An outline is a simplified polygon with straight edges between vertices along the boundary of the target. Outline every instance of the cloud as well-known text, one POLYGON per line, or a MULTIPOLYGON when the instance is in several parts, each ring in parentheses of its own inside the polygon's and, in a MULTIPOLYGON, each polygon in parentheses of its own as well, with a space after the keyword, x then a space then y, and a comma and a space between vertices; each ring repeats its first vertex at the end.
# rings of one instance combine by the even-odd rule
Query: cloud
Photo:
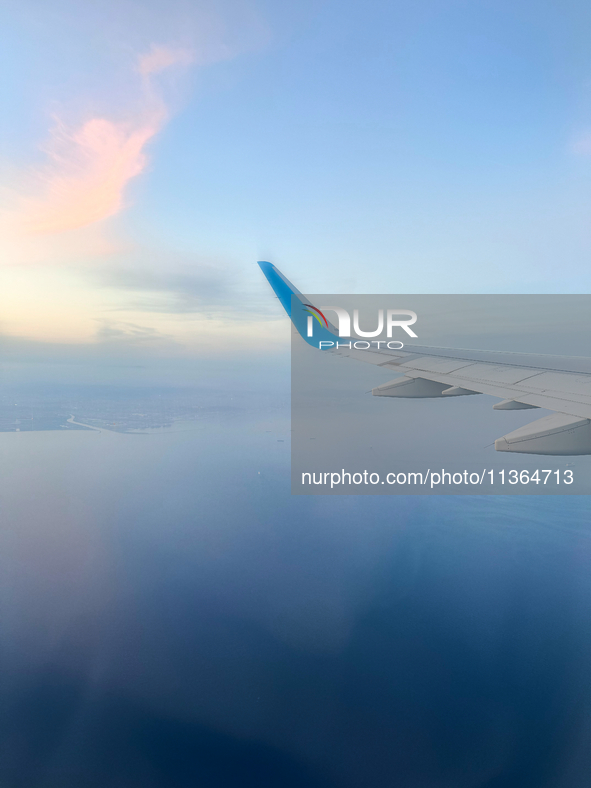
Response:
POLYGON ((156 341, 160 342, 164 341, 170 343, 175 341, 172 337, 159 331, 155 327, 143 326, 128 322, 105 320, 98 320, 99 326, 96 336, 98 342, 135 344, 156 341))
POLYGON ((124 206, 124 190, 129 181, 145 169, 147 162, 145 146, 161 127, 164 118, 160 114, 143 123, 117 123, 104 118, 92 118, 77 129, 71 131, 60 125, 53 131, 51 140, 46 149, 50 164, 34 173, 37 195, 21 197, 18 208, 10 217, 13 230, 20 236, 59 233, 84 227, 117 213, 124 206))
POLYGON ((109 219, 130 206, 129 185, 150 167, 150 144, 166 124, 184 96, 183 75, 190 66, 203 67, 261 47, 269 40, 269 30, 254 7, 243 0, 154 0, 139 4, 125 0, 110 0, 99 7, 72 5, 71 0, 61 0, 49 11, 30 0, 15 5, 23 14, 23 26, 29 24, 31 8, 41 17, 37 28, 47 31, 35 41, 47 61, 47 69, 36 77, 42 103, 52 107, 52 121, 45 140, 30 157, 34 164, 5 166, 5 183, 0 188, 0 255, 3 267, 36 264, 89 266, 130 248, 128 243, 109 219), (76 75, 76 80, 63 79, 63 74, 76 75))
POLYGON ((155 268, 121 268, 105 270, 98 274, 102 285, 129 292, 131 298, 127 308, 134 311, 182 314, 212 310, 219 311, 231 302, 233 293, 228 273, 221 268, 206 264, 193 266, 191 270, 159 270, 155 268))
POLYGON ((11 190, 12 204, 2 215, 1 224, 5 238, 23 240, 37 236, 63 233, 85 227, 112 216, 125 207, 125 190, 129 182, 145 170, 148 163, 146 145, 161 129, 168 118, 168 111, 153 82, 152 77, 173 66, 187 66, 194 60, 190 50, 153 45, 151 50, 137 59, 137 70, 144 79, 137 87, 137 95, 129 103, 132 108, 125 120, 116 120, 103 116, 92 116, 76 126, 69 126, 58 118, 42 150, 46 157, 46 163, 18 174, 19 188, 11 190))
POLYGON ((226 320, 251 319, 255 316, 272 314, 273 301, 265 297, 262 301, 259 293, 252 292, 239 271, 218 260, 205 261, 167 253, 155 256, 153 252, 146 261, 146 255, 140 255, 138 262, 134 267, 103 268, 92 271, 89 276, 103 288, 110 288, 126 294, 126 302, 116 310, 143 313, 158 313, 164 315, 187 315, 222 316, 226 320))
POLYGON ((195 52, 185 49, 176 49, 164 46, 152 45, 151 50, 138 58, 137 70, 143 76, 147 76, 158 73, 169 67, 177 65, 187 66, 195 62, 195 52))

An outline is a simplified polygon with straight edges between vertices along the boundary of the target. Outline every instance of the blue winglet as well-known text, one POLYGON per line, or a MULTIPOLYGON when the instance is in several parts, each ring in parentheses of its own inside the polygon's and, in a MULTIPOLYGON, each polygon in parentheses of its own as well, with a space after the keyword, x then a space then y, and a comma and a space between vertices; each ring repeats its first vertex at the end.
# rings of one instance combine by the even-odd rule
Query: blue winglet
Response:
POLYGON ((259 261, 258 264, 298 332, 307 343, 319 349, 320 341, 328 341, 335 343, 337 339, 336 332, 333 326, 328 322, 317 308, 312 306, 306 298, 272 263, 265 261, 259 261), (308 317, 313 317, 313 337, 308 337, 308 317), (316 317, 317 312, 322 317, 316 317), (325 321, 323 325, 321 318, 325 321))

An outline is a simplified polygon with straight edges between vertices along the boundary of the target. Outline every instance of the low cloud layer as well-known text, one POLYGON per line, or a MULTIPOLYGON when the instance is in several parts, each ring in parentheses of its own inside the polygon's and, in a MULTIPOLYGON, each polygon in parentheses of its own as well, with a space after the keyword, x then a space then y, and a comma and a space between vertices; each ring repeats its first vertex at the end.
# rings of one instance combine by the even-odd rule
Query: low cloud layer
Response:
POLYGON ((165 342, 169 343, 174 341, 170 335, 164 334, 153 327, 140 325, 133 323, 122 321, 112 321, 103 319, 99 321, 99 327, 97 331, 97 341, 100 342, 136 344, 141 343, 165 342))
POLYGON ((254 315, 273 315, 273 299, 261 298, 260 292, 250 294, 241 273, 219 262, 206 262, 174 259, 169 253, 164 259, 149 265, 137 265, 133 267, 121 267, 96 271, 93 275, 100 286, 125 292, 127 297, 122 311, 128 311, 174 315, 223 315, 225 319, 252 319, 254 315))

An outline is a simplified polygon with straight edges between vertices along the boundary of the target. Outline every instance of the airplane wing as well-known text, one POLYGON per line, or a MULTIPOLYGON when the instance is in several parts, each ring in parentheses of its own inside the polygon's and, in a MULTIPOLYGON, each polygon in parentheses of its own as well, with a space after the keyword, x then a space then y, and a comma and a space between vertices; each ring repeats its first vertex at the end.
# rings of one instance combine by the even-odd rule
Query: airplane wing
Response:
MULTIPOLYGON (((495 440, 496 451, 551 455, 591 455, 591 358, 554 356, 420 346, 413 344, 412 349, 392 350, 386 348, 359 350, 344 347, 340 346, 322 351, 349 357, 405 375, 372 389, 373 396, 425 398, 488 394, 499 398, 493 409, 506 410, 543 408, 554 412, 495 440)), ((318 348, 319 340, 333 341, 338 338, 336 329, 328 322, 315 333, 313 342, 307 337, 306 322, 311 309, 315 309, 295 287, 270 262, 259 262, 261 269, 304 340, 318 348), (300 300, 303 308, 292 311, 292 296, 300 300)))

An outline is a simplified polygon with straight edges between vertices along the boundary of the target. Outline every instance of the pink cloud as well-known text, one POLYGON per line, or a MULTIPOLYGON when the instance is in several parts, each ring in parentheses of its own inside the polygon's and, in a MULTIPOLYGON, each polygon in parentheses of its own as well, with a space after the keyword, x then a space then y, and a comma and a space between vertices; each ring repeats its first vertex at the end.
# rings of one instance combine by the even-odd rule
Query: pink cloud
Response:
MULTIPOLYGON (((194 36, 192 49, 153 44, 149 50, 137 58, 135 69, 135 93, 131 96, 127 107, 132 107, 124 121, 102 116, 91 117, 77 126, 70 126, 58 121, 45 146, 46 163, 14 174, 13 189, 5 188, 2 195, 9 204, 0 213, 2 244, 10 253, 4 256, 13 261, 25 261, 29 259, 50 258, 47 235, 59 237, 59 244, 68 246, 66 235, 72 236, 75 249, 85 248, 85 255, 96 253, 96 232, 89 247, 85 247, 86 230, 98 222, 116 214, 126 206, 125 192, 129 182, 145 170, 149 161, 146 151, 148 143, 162 128, 168 117, 168 111, 161 97, 161 87, 155 77, 167 69, 216 62, 234 56, 239 49, 225 43, 224 27, 216 16, 200 25, 200 36, 194 36)), ((108 243, 100 247, 110 249, 112 244, 108 243)))
POLYGON ((167 111, 152 82, 152 76, 174 65, 188 66, 193 60, 191 50, 152 45, 151 50, 137 59, 137 70, 144 78, 138 86, 138 94, 130 103, 137 107, 129 120, 118 121, 103 117, 92 117, 77 127, 69 128, 58 122, 45 146, 47 163, 18 176, 19 186, 11 208, 2 216, 2 224, 8 237, 29 238, 42 235, 62 233, 90 225, 115 214, 125 207, 124 192, 130 180, 138 176, 147 167, 146 145, 161 129, 167 118, 167 111))
POLYGON ((184 49, 176 49, 163 46, 152 45, 151 51, 139 57, 137 69, 142 76, 146 76, 158 73, 169 67, 176 65, 187 66, 194 62, 195 58, 194 52, 184 49))
POLYGON ((70 132, 61 127, 54 131, 48 151, 50 163, 44 168, 34 173, 36 195, 23 198, 14 217, 14 227, 19 235, 58 233, 82 227, 113 215, 124 206, 123 191, 129 181, 145 169, 148 160, 144 151, 147 142, 156 134, 163 122, 163 115, 139 124, 114 122, 103 118, 91 118, 79 128, 70 132))

